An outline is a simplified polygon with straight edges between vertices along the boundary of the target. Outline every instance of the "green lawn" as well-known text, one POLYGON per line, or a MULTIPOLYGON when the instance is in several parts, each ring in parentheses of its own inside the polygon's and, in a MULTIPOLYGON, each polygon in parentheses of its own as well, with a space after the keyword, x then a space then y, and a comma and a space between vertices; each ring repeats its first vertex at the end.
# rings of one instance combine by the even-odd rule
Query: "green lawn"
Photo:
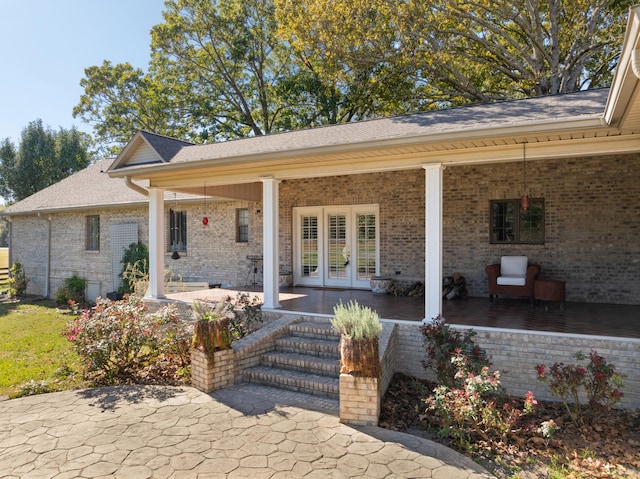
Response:
POLYGON ((69 317, 58 310, 53 302, 40 301, 33 303, 0 303, 0 394, 13 397, 21 394, 22 386, 30 380, 45 381, 45 389, 53 391, 82 386, 79 374, 74 374, 78 369, 78 358, 71 344, 61 333, 69 317))

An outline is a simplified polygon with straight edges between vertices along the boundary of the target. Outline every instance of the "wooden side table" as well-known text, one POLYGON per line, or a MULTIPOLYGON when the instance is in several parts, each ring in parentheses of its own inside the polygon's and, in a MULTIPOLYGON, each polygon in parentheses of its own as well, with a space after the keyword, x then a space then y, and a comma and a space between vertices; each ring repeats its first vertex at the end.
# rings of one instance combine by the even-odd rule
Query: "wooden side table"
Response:
POLYGON ((560 310, 564 310, 565 294, 565 282, 558 280, 536 280, 534 283, 534 299, 537 301, 543 301, 552 302, 556 301, 560 303, 560 310))

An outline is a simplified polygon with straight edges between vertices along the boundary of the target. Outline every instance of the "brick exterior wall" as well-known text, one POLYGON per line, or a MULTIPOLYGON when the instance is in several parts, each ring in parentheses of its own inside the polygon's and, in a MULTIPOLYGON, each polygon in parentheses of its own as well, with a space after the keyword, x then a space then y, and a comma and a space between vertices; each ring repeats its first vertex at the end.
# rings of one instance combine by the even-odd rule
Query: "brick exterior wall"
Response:
POLYGON ((287 181, 280 185, 280 247, 281 261, 288 269, 292 269, 292 247, 293 207, 371 204, 379 204, 380 248, 380 274, 397 278, 424 281, 424 268, 425 248, 424 244, 425 220, 425 175, 423 169, 380 173, 287 181))
MULTIPOLYGON (((489 200, 518 198, 522 191, 522 163, 447 167, 443 174, 443 275, 451 275, 458 270, 466 279, 470 296, 487 295, 485 265, 498 262, 501 255, 525 255, 542 266, 540 278, 565 280, 567 301, 631 304, 638 304, 640 296, 640 243, 638 239, 640 219, 640 154, 618 156, 536 161, 527 163, 527 183, 530 197, 545 198, 545 243, 540 245, 494 245, 489 243, 489 200)), ((424 280, 424 208, 425 182, 423 169, 394 172, 287 181, 281 185, 280 198, 281 262, 290 270, 292 262, 292 210, 297 206, 379 204, 381 274, 400 280, 424 280)))
POLYGON ((49 290, 50 296, 55 298, 56 291, 63 285, 65 279, 69 278, 75 274, 82 278, 100 283, 100 295, 105 296, 107 292, 112 291, 110 243, 109 233, 111 224, 128 223, 137 223, 139 239, 148 244, 147 208, 119 208, 103 210, 89 210, 78 213, 59 213, 40 217, 34 216, 13 218, 11 225, 11 244, 10 253, 12 261, 22 263, 29 283, 27 290, 28 294, 46 295, 47 241, 47 229, 51 230, 50 261, 50 279, 49 290), (85 251, 85 217, 89 215, 100 215, 100 251, 85 251))
MULTIPOLYGON (((46 295, 47 229, 51 227, 51 260, 49 293, 53 298, 66 279, 75 274, 83 278, 99 282, 102 297, 115 289, 111 276, 110 228, 112 224, 127 223, 137 223, 139 240, 149 245, 148 210, 145 206, 115 209, 89 210, 80 212, 51 214, 46 217, 29 216, 13 218, 11 226, 11 260, 23 264, 29 282, 28 294, 46 295), (89 215, 100 215, 100 251, 85 251, 85 218, 89 215)), ((244 202, 207 202, 206 214, 209 219, 209 226, 203 226, 204 204, 178 204, 178 209, 187 212, 187 227, 188 251, 178 260, 171 260, 169 251, 165 256, 165 268, 186 281, 204 281, 212 283, 236 284, 246 284, 250 263, 245 256, 262 253, 262 224, 259 204, 244 202), (236 208, 249 208, 249 243, 236 243, 236 208)), ((165 205, 168 226, 168 209, 176 207, 168 201, 165 205)))
MULTIPOLYGON (((567 301, 637 304, 640 297, 640 247, 639 234, 640 183, 639 154, 620 156, 527 162, 527 181, 530 196, 545 198, 545 243, 541 245, 489 245, 489 200, 517 198, 522 191, 522 163, 447 167, 444 171, 443 275, 449 275, 458 270, 466 279, 470 296, 487 295, 485 265, 498 261, 501 255, 523 254, 542 266, 541 278, 565 280, 567 301)), ((280 270, 292 270, 293 207, 371 204, 379 204, 381 273, 397 280, 424 280, 424 233, 425 175, 423 169, 284 181, 280 186, 280 270)), ((253 280, 247 255, 262 255, 262 206, 260 202, 208 202, 205 209, 203 203, 178 204, 178 209, 188 211, 188 251, 176 262, 166 255, 166 267, 187 281, 203 281, 244 286, 253 280), (249 243, 236 243, 236 208, 249 208, 249 243), (202 226, 201 219, 206 213, 210 226, 202 226)), ((73 274, 100 282, 101 295, 111 291, 109 232, 112 223, 138 222, 140 240, 148 244, 147 208, 121 208, 51 215, 51 295, 73 274), (101 248, 99 253, 84 251, 85 215, 101 214, 101 248)), ((29 283, 29 293, 44 294, 48 219, 31 216, 12 218, 12 260, 23 262, 29 283)), ((175 206, 167 201, 166 210, 175 206)))
POLYGON ((501 255, 526 255, 543 268, 539 278, 565 280, 567 301, 603 303, 638 304, 640 296, 640 177, 640 154, 631 155, 527 162, 527 182, 530 197, 545 198, 545 243, 541 245, 489 245, 489 200, 518 198, 522 190, 522 163, 455 167, 444 169, 444 188, 443 271, 446 276, 458 270, 465 277, 470 296, 486 295, 486 278, 483 265, 498 262, 501 255))

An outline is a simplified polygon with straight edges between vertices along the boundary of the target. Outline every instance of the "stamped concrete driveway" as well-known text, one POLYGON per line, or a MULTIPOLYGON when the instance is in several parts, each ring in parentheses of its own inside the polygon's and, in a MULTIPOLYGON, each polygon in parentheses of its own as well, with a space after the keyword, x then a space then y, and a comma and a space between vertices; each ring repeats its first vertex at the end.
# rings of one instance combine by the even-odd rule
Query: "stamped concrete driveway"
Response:
POLYGON ((220 478, 227 477, 276 478, 343 478, 352 477, 391 478, 490 478, 489 474, 472 461, 449 449, 428 440, 375 427, 355 428, 342 424, 334 413, 323 411, 324 405, 305 396, 256 386, 242 384, 210 395, 185 387, 138 386, 94 389, 45 394, 0 402, 0 478, 220 478))

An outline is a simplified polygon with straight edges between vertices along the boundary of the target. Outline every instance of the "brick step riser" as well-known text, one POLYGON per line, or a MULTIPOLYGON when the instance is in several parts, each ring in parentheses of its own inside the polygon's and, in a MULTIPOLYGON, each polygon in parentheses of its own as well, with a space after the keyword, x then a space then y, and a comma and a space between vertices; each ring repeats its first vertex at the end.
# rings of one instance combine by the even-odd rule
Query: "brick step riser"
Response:
POLYGON ((331 365, 325 362, 313 360, 319 356, 304 355, 308 357, 303 360, 294 359, 281 356, 276 353, 274 354, 265 354, 261 359, 260 363, 264 366, 302 372, 307 372, 320 375, 334 377, 338 377, 340 370, 340 362, 339 358, 322 358, 325 359, 335 359, 331 365))
POLYGON ((327 340, 339 342, 340 336, 338 332, 331 329, 327 329, 323 328, 321 329, 310 327, 306 325, 300 326, 294 324, 289 327, 289 334, 296 337, 301 337, 306 338, 327 340))
POLYGON ((302 354, 319 357, 333 359, 339 359, 340 355, 339 344, 323 344, 315 343, 312 341, 305 341, 303 342, 290 340, 288 337, 278 339, 275 343, 277 351, 302 354))
POLYGON ((278 374, 277 370, 273 369, 269 374, 248 370, 244 372, 243 377, 244 381, 255 384, 259 384, 282 389, 335 399, 339 399, 339 385, 333 386, 310 380, 303 380, 289 377, 285 372, 278 374))

